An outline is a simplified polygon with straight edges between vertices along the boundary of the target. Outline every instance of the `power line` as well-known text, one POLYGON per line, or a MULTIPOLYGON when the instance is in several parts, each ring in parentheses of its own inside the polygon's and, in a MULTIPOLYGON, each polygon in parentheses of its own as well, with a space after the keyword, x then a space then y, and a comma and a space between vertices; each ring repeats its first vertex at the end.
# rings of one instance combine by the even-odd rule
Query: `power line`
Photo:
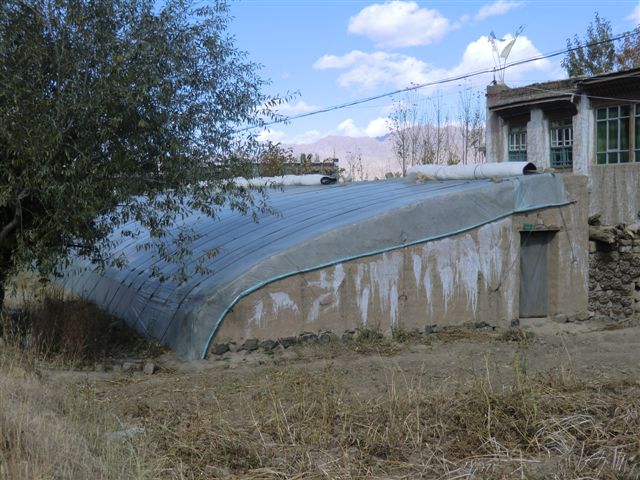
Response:
POLYGON ((245 127, 236 131, 236 133, 288 122, 299 119, 346 108, 380 99, 397 95, 403 93, 462 80, 489 73, 494 73, 498 70, 503 70, 529 63, 554 57, 578 50, 614 42, 630 36, 640 34, 640 30, 637 29, 624 32, 608 39, 579 46, 572 47, 533 57, 509 63, 500 68, 493 67, 433 81, 424 83, 411 85, 404 88, 339 104, 324 108, 287 117, 256 126, 245 127))

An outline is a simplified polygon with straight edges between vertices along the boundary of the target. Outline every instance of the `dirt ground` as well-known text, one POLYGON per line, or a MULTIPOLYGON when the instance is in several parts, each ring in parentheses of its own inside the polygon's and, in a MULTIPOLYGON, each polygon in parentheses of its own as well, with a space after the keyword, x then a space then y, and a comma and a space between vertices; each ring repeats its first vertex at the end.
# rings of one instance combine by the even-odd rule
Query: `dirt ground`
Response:
MULTIPOLYGON (((519 330, 474 330, 454 331, 394 341, 299 346, 270 352, 231 352, 202 361, 183 363, 167 352, 152 360, 158 368, 154 375, 109 368, 105 371, 40 368, 39 376, 51 388, 72 390, 119 421, 118 434, 133 444, 150 469, 137 478, 640 478, 640 431, 633 425, 640 425, 640 321, 558 324, 546 319, 524 321, 519 330), (418 405, 443 419, 439 440, 413 439, 411 429, 430 421, 414 412, 418 405), (511 417, 536 426, 528 442, 510 450, 506 445, 514 432, 500 432, 511 417), (545 422, 585 418, 586 413, 595 422, 588 432, 563 427, 544 437, 545 422), (477 420, 451 417, 448 400, 453 408, 478 409, 477 420), (492 422, 491 415, 499 418, 500 401, 517 390, 516 407, 505 404, 506 417, 492 422), (626 423, 623 429, 606 430, 622 417, 626 423), (424 458, 430 447, 443 458, 435 462, 435 452, 424 458), (601 415, 604 426, 596 427, 596 416, 601 415), (403 424, 396 434, 389 424, 403 424), (555 402, 569 407, 555 411, 555 402), (420 394, 432 399, 424 405, 420 394), (597 437, 599 444, 590 444, 588 439, 597 437), (536 379, 524 386, 522 378, 536 379), (455 439, 444 446, 442 438, 455 439), (540 443, 531 455, 533 441, 540 443), (489 410, 483 411, 484 395, 489 410), (599 413, 590 412, 591 404, 599 413)), ((526 427, 514 426, 518 438, 527 436, 519 430, 526 427)), ((113 359, 114 365, 133 359, 113 359)))
POLYGON ((418 377, 437 388, 450 388, 463 385, 481 378, 490 379, 496 388, 513 383, 515 362, 530 375, 554 372, 563 373, 581 381, 608 377, 640 381, 640 320, 621 323, 609 322, 555 323, 547 319, 528 319, 519 326, 522 333, 510 335, 508 331, 464 330, 440 333, 406 341, 352 347, 340 344, 299 346, 267 353, 258 352, 230 352, 201 361, 181 362, 171 352, 154 359, 159 371, 152 376, 128 372, 44 371, 44 378, 92 381, 98 385, 119 378, 132 379, 126 388, 131 393, 144 392, 148 401, 153 401, 155 392, 162 400, 162 392, 172 384, 190 385, 196 391, 203 388, 220 388, 245 378, 280 369, 295 369, 312 375, 331 366, 348 376, 351 388, 363 395, 377 395, 389 382, 390 376, 400 373, 408 378, 418 377))

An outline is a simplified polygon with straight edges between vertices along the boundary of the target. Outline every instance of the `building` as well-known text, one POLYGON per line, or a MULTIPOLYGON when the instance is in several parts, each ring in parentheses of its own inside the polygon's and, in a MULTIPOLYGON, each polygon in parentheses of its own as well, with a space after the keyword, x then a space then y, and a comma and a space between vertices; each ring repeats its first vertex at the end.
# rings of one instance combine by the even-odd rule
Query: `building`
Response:
POLYGON ((310 187, 287 187, 270 192, 270 205, 278 215, 262 215, 257 222, 227 208, 215 220, 194 214, 183 221, 196 226, 199 239, 193 247, 193 263, 203 253, 218 247, 218 255, 207 260, 206 271, 193 272, 183 284, 148 276, 152 268, 170 277, 177 266, 161 262, 152 251, 140 251, 133 242, 123 242, 113 254, 130 259, 125 269, 108 268, 101 272, 78 258, 59 281, 65 288, 92 301, 144 333, 172 347, 183 358, 206 357, 210 352, 221 353, 231 344, 256 346, 258 342, 291 342, 305 335, 333 334, 339 336, 359 328, 370 328, 389 334, 394 330, 410 331, 468 324, 509 325, 515 318, 533 316, 578 315, 587 311, 587 238, 586 177, 537 174, 498 179, 414 182, 403 179, 310 187))
POLYGON ((640 209, 640 68, 590 77, 573 78, 512 88, 498 84, 487 87, 487 119, 486 140, 487 160, 494 161, 526 160, 532 162, 540 169, 553 168, 558 172, 584 175, 588 178, 589 214, 601 214, 603 224, 632 223, 637 220, 640 209))

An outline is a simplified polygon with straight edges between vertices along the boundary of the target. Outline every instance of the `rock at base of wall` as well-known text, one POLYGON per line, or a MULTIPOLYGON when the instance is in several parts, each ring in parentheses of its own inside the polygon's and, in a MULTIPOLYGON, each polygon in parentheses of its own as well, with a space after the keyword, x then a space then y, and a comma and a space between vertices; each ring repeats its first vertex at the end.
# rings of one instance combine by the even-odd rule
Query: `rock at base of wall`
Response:
POLYGON ((250 352, 257 350, 259 346, 259 340, 257 339, 248 339, 243 343, 242 348, 244 350, 250 352))

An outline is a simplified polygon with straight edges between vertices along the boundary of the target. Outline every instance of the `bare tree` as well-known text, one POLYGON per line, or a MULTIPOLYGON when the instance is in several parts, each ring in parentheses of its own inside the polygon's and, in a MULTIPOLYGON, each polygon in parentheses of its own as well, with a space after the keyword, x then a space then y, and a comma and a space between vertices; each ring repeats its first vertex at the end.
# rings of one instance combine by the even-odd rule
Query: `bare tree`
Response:
POLYGON ((450 164, 476 162, 482 159, 482 150, 484 131, 484 106, 481 94, 468 89, 461 93, 457 119, 460 125, 455 125, 440 92, 436 92, 430 97, 425 97, 413 91, 400 101, 395 102, 389 125, 393 141, 394 152, 404 176, 408 167, 418 164, 450 164))
POLYGON ((485 125, 486 117, 485 98, 482 92, 477 92, 477 99, 472 116, 469 146, 473 153, 473 159, 474 163, 481 163, 485 161, 485 125))
POLYGON ((363 181, 368 180, 368 175, 365 170, 361 152, 360 152, 359 148, 356 148, 355 152, 347 152, 347 156, 346 158, 348 173, 354 181, 363 181))
POLYGON ((482 92, 474 91, 469 87, 462 89, 459 95, 458 112, 458 121, 460 130, 461 144, 461 164, 476 163, 483 160, 484 126, 484 105, 482 92))
POLYGON ((406 169, 411 166, 424 163, 432 163, 433 159, 429 152, 432 150, 433 139, 430 137, 428 115, 430 111, 427 98, 415 92, 408 92, 402 100, 396 101, 390 118, 389 126, 393 140, 394 153, 400 165, 403 177, 406 173, 406 169))
POLYGON ((394 100, 392 113, 389 118, 389 127, 392 136, 394 153, 400 165, 402 174, 404 176, 408 167, 411 165, 410 152, 410 138, 412 129, 417 126, 417 109, 415 105, 412 105, 408 98, 400 100, 394 100))

